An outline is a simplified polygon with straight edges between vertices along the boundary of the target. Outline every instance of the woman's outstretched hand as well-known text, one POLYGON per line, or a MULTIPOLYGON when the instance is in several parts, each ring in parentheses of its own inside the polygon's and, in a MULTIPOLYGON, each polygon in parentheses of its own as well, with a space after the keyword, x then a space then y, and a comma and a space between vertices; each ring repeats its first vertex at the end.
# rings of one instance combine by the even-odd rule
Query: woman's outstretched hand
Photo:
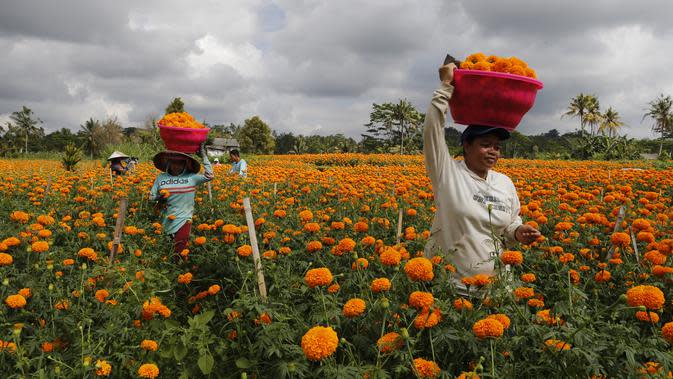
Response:
POLYGON ((518 242, 525 244, 529 244, 537 240, 541 235, 539 231, 533 227, 527 224, 523 224, 517 228, 515 232, 515 237, 518 242))
POLYGON ((452 85, 453 77, 453 73, 456 68, 457 68, 455 64, 453 63, 449 63, 449 64, 441 66, 439 69, 439 74, 440 80, 443 84, 448 85, 452 85))

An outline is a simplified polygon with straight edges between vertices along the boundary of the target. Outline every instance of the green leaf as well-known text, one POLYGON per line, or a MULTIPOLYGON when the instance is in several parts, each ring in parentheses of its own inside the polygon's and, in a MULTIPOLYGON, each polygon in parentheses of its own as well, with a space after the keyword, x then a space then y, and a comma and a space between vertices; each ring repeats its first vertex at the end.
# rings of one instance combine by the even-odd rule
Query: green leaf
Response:
POLYGON ((252 364, 247 358, 241 357, 242 358, 238 358, 235 363, 238 368, 242 369, 246 369, 252 366, 252 364))
POLYGON ((205 355, 201 355, 197 362, 198 365, 201 371, 204 375, 210 374, 214 365, 214 361, 213 357, 209 354, 203 354, 205 355))
POLYGON ((175 359, 180 362, 186 356, 188 351, 187 347, 182 344, 183 343, 179 343, 177 344, 176 344, 173 351, 175 359))
POLYGON ((196 317, 199 317, 199 322, 201 325, 205 325, 206 324, 214 317, 215 313, 213 310, 209 310, 198 316, 196 317))

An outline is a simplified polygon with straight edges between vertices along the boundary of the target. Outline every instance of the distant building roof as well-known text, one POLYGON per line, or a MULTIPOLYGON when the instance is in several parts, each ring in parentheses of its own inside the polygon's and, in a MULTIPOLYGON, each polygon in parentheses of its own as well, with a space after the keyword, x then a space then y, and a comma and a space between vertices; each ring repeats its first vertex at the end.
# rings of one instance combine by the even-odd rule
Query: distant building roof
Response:
POLYGON ((240 145, 236 139, 220 138, 214 138, 211 146, 216 148, 219 147, 240 147, 240 145))

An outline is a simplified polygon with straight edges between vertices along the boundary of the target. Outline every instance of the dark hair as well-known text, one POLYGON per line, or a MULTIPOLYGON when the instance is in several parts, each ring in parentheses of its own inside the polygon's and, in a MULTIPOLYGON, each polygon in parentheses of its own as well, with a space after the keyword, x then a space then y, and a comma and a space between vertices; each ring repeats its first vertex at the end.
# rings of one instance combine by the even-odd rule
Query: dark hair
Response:
POLYGON ((229 151, 229 154, 233 156, 240 157, 240 154, 238 150, 237 149, 233 149, 229 151))

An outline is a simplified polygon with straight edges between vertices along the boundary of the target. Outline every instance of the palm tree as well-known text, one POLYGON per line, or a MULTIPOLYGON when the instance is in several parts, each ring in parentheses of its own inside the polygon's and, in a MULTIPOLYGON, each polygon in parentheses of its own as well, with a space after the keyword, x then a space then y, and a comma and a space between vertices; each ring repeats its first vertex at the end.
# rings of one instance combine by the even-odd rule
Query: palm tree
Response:
POLYGON ((24 105, 21 111, 14 112, 10 115, 10 119, 14 122, 14 126, 18 127, 18 129, 22 131, 25 136, 25 148, 24 152, 27 153, 28 151, 28 141, 29 135, 39 133, 41 129, 37 127, 38 123, 43 123, 40 119, 32 119, 33 111, 24 105))
POLYGON ((607 135, 610 137, 616 136, 619 130, 624 124, 621 120, 618 112, 611 107, 610 106, 602 116, 598 131, 605 134, 607 130, 607 135))
POLYGON ((587 100, 588 98, 586 113, 584 116, 585 124, 588 124, 590 128, 590 133, 592 136, 595 135, 598 127, 602 121, 602 115, 600 111, 600 106, 598 98, 594 95, 587 95, 587 100))
POLYGON ((580 120, 580 128, 583 132, 585 129, 585 115, 588 109, 591 105, 591 95, 586 95, 581 93, 576 96, 572 98, 567 110, 561 117, 567 116, 570 117, 578 117, 580 120))
POLYGON ((663 147, 663 141, 666 136, 673 134, 673 99, 669 96, 665 96, 662 93, 658 98, 648 103, 649 107, 643 116, 643 120, 647 117, 652 118, 654 122, 652 129, 653 132, 661 134, 659 153, 661 156, 663 147))
POLYGON ((418 129, 423 120, 423 115, 417 111, 413 105, 404 98, 397 103, 373 104, 373 111, 370 115, 370 123, 365 125, 369 128, 366 132, 374 134, 371 138, 379 139, 382 135, 387 137, 388 143, 395 144, 399 141, 400 153, 404 154, 404 143, 406 139, 418 129))
POLYGON ((91 118, 82 125, 80 124, 81 132, 84 138, 83 149, 89 154, 91 159, 93 159, 94 154, 97 154, 101 146, 100 141, 101 132, 100 130, 101 126, 99 121, 91 118))

